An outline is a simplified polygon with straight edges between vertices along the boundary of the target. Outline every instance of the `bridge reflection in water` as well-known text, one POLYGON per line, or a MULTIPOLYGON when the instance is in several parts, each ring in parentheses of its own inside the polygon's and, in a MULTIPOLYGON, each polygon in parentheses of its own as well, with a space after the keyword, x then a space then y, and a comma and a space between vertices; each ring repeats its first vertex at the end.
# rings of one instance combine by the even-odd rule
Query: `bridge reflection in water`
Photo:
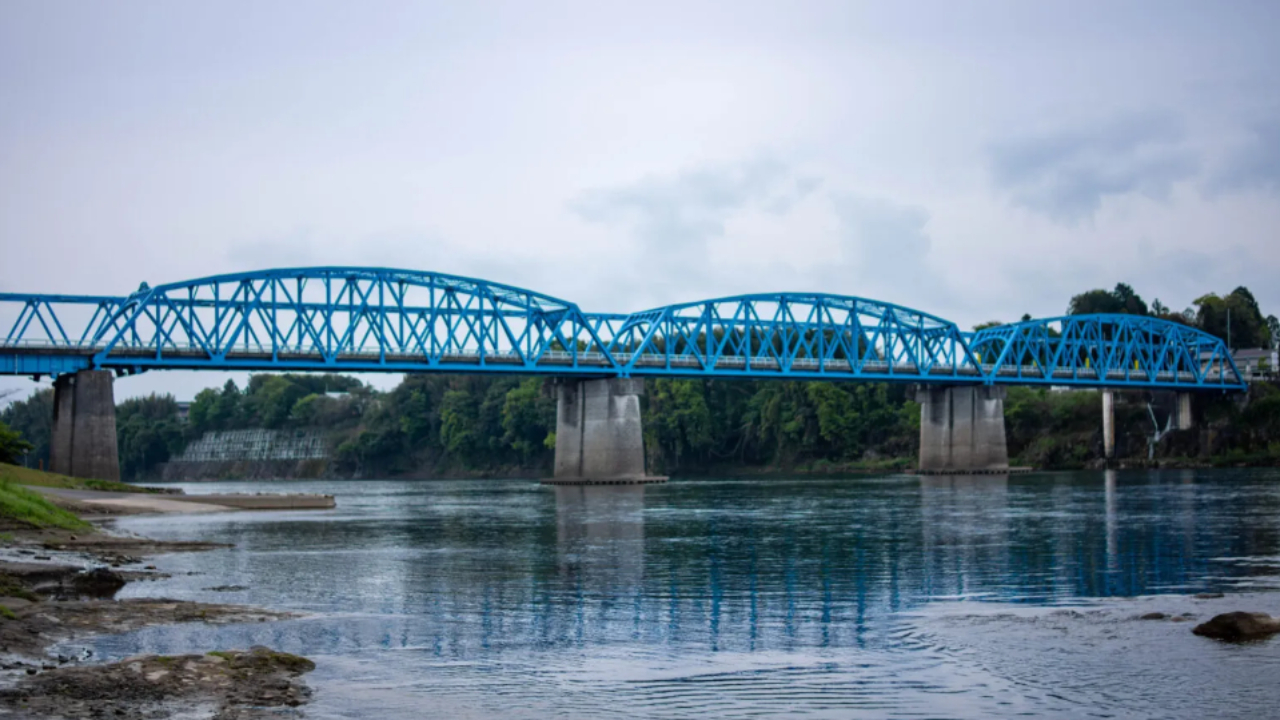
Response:
MULTIPOLYGON (((130 519, 125 527, 156 535, 189 536, 196 522, 202 537, 237 543, 233 552, 170 559, 171 582, 132 586, 130 593, 204 597, 340 614, 302 623, 253 627, 245 639, 307 652, 335 654, 374 648, 417 648, 446 659, 571 648, 669 653, 893 646, 894 613, 954 600, 1028 604, 1073 603, 1093 598, 1202 591, 1233 584, 1274 585, 1276 569, 1257 559, 1280 556, 1280 495, 1274 482, 1232 481, 1227 474, 1207 483, 1188 473, 879 478, 856 481, 737 481, 678 483, 663 487, 566 487, 544 494, 522 483, 359 483, 315 488, 348 493, 347 513, 322 520, 284 517, 260 523, 241 516, 189 519, 130 519), (202 593, 201 588, 224 583, 250 586, 243 596, 202 593), (179 574, 189 567, 209 572, 192 579, 179 574)), ((142 633, 164 646, 177 630, 142 633)))

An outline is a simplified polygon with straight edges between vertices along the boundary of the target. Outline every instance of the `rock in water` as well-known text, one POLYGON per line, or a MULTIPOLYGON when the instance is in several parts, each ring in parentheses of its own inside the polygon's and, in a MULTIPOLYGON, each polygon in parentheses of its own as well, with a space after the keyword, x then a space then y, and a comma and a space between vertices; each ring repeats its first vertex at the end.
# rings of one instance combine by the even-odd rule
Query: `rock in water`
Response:
POLYGON ((77 594, 98 597, 110 597, 127 583, 121 575, 106 568, 100 567, 79 574, 72 578, 73 589, 77 594))
POLYGON ((1264 613, 1232 612, 1218 615, 1194 628, 1193 633, 1197 635, 1227 641, 1240 641, 1261 638, 1280 632, 1280 619, 1274 618, 1264 613))

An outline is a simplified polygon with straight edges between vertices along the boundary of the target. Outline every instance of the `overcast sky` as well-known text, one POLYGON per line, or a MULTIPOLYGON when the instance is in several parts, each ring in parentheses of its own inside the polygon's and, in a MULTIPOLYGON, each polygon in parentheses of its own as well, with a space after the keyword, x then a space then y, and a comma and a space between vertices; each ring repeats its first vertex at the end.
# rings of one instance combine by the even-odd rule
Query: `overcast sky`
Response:
MULTIPOLYGON (((566 3, 290 2, 67 2, 7 0, 0 10, 0 291, 127 294, 144 281, 155 284, 222 272, 303 265, 380 265, 472 275, 559 295, 591 310, 620 312, 732 293, 795 290, 859 295, 904 304, 970 325, 986 320, 1062 314, 1072 293, 1122 281, 1178 310, 1205 292, 1250 286, 1267 314, 1280 312, 1280 2, 722 2, 566 3)), ((160 389, 185 399, 226 375, 152 372, 117 383, 117 399, 160 389)), ((31 381, 5 378, 0 387, 31 390, 31 381)))

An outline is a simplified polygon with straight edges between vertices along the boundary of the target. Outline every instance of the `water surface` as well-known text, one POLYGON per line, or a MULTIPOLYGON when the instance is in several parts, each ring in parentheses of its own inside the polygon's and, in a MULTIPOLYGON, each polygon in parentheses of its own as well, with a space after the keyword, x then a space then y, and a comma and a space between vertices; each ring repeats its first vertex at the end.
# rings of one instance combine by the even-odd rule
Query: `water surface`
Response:
POLYGON ((339 498, 336 511, 128 518, 118 527, 155 537, 226 541, 233 550, 165 556, 157 562, 173 579, 129 585, 125 594, 255 604, 311 613, 302 620, 248 626, 155 628, 94 642, 99 656, 179 652, 264 644, 315 658, 313 718, 528 717, 1052 717, 1274 717, 1280 704, 1280 639, 1232 647, 1193 637, 1188 623, 1137 620, 1144 612, 1193 613, 1201 618, 1234 608, 1280 613, 1280 479, 1276 471, 1166 471, 1146 473, 1059 473, 1003 477, 688 481, 641 488, 547 488, 523 481, 235 483, 187 485, 188 490, 330 492, 339 498), (1196 600, 1193 593, 1225 591, 1224 600, 1196 600))

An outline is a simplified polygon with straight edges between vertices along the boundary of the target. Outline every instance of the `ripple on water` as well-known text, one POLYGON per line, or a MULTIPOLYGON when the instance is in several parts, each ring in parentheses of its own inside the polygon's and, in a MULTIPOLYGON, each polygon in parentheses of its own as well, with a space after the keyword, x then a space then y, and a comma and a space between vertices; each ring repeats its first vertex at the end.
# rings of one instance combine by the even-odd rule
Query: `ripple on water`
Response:
MULTIPOLYGON (((308 619, 252 626, 155 628, 94 642, 100 657, 267 645, 316 658, 314 718, 658 717, 971 718, 1128 718, 1265 717, 1280 705, 1280 641, 1229 647, 1191 636, 1191 623, 1136 620, 1144 612, 1210 614, 1239 608, 1280 614, 1280 594, 1233 590, 1276 587, 1280 553, 1280 486, 1274 473, 1195 472, 1172 473, 1055 473, 996 478, 866 478, 814 481, 678 482, 645 489, 554 492, 527 482, 374 482, 285 484, 279 489, 337 494, 334 512, 208 515, 191 518, 128 518, 119 524, 146 535, 235 542, 235 549, 158 559, 172 579, 128 586, 123 594, 226 601, 208 587, 239 585, 236 601, 314 612, 308 619), (1222 600, 1195 600, 1189 596, 1209 589, 1229 592, 1222 600)), ((238 489, 271 490, 268 483, 238 489)))

